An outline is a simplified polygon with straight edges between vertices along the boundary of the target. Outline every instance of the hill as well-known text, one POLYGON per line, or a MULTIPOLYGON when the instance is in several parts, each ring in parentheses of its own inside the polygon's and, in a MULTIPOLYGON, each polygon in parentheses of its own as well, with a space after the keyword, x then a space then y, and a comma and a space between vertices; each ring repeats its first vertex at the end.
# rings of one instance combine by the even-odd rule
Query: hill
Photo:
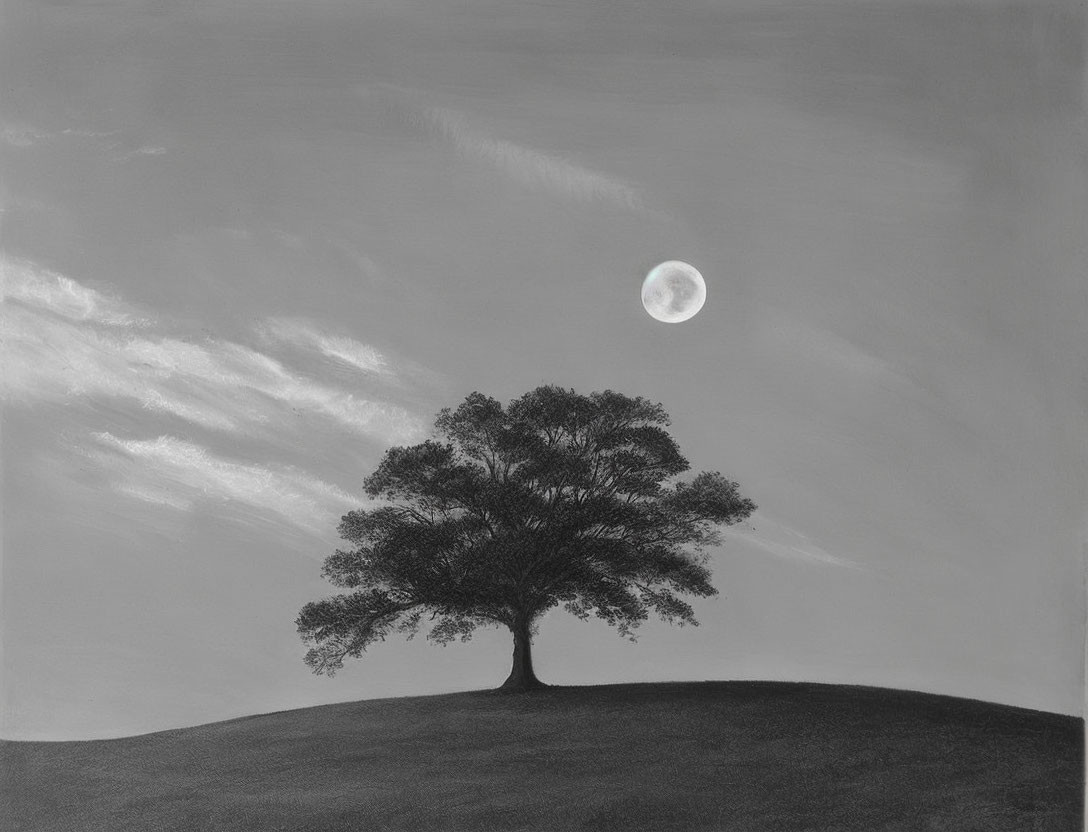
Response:
POLYGON ((117 740, 58 743, 7 742, 0 745, 0 826, 8 830, 63 832, 189 830, 497 830, 820 830, 824 832, 900 830, 1070 831, 1082 829, 1083 721, 1076 718, 942 696, 871 688, 791 683, 709 682, 554 688, 523 696, 484 692, 355 702, 258 716, 117 740))

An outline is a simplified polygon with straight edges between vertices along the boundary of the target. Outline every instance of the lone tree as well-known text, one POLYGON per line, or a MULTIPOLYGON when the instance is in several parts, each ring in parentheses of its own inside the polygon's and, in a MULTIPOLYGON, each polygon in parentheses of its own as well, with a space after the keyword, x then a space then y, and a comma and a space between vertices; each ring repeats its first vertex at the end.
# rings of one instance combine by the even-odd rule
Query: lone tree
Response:
POLYGON ((348 656, 359 657, 368 646, 395 631, 414 636, 425 616, 434 623, 427 637, 440 643, 468 638, 477 626, 503 625, 514 634, 513 667, 501 690, 520 691, 543 686, 532 670, 531 643, 537 619, 557 604, 583 620, 594 614, 627 635, 653 612, 671 622, 697 624, 691 607, 679 595, 714 596, 704 549, 718 541, 717 528, 744 520, 757 507, 720 473, 700 473, 688 483, 675 480, 690 467, 666 429, 669 417, 659 404, 609 391, 583 395, 553 386, 542 386, 504 406, 481 393, 473 393, 455 409, 442 409, 436 420, 436 438, 411 447, 393 447, 365 482, 366 493, 383 504, 344 515, 338 532, 350 546, 326 558, 322 575, 348 592, 304 605, 296 622, 303 640, 313 645, 304 658, 315 673, 332 675, 348 656))

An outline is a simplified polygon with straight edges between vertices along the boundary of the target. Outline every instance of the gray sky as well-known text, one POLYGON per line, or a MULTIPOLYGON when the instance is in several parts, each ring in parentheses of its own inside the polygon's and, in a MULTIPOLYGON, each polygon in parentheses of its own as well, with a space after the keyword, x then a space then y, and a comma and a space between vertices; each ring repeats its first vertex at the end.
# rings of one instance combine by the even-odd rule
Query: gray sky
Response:
POLYGON ((0 30, 4 374, 3 447, 3 735, 22 739, 113 736, 329 701, 494 686, 509 671, 509 634, 483 630, 467 645, 388 641, 332 679, 310 676, 292 623, 301 604, 329 593, 319 563, 336 546, 336 518, 362 501, 361 482, 387 445, 421 439, 435 411, 476 389, 506 400, 546 381, 587 391, 609 387, 663 402, 692 465, 734 477, 761 508, 713 557, 718 598, 698 604, 699 629, 648 625, 632 645, 601 624, 548 616, 536 645, 539 675, 549 682, 755 678, 840 681, 923 689, 1079 714, 1082 706, 1088 359, 1080 12, 1049 4, 804 4, 680 2, 175 2, 9 3, 0 30), (686 324, 658 324, 641 309, 638 290, 647 269, 668 258, 692 262, 709 283, 706 307, 686 324))

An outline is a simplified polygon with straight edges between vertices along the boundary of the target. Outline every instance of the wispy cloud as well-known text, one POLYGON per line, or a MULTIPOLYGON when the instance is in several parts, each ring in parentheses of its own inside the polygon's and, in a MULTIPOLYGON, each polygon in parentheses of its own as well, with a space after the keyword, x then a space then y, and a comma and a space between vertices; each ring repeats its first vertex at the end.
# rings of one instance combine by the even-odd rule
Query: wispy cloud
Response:
POLYGON ((649 213, 637 188, 606 174, 584 167, 559 156, 492 136, 473 127, 462 113, 446 108, 428 108, 423 113, 428 126, 453 145, 463 154, 487 163, 523 185, 547 191, 561 197, 583 202, 602 201, 639 213, 649 213))
POLYGON ((395 375, 389 360, 374 348, 347 336, 329 334, 302 320, 283 318, 271 318, 258 325, 257 330, 260 335, 269 340, 284 342, 302 348, 315 350, 326 357, 349 365, 366 374, 387 377, 395 375))
POLYGON ((29 147, 43 139, 48 138, 51 134, 28 125, 22 124, 5 126, 0 132, 0 137, 6 143, 15 147, 29 147))
POLYGON ((327 533, 339 513, 360 504, 360 499, 335 486, 294 467, 264 465, 223 458, 194 443, 166 435, 151 439, 122 439, 107 431, 93 434, 94 445, 84 450, 111 479, 114 491, 136 500, 181 511, 191 510, 201 504, 227 502, 238 508, 275 515, 291 525, 319 534, 327 533))
POLYGON ((831 331, 809 326, 797 320, 790 320, 769 328, 772 336, 778 347, 792 355, 803 356, 808 360, 820 362, 828 367, 857 376, 872 377, 895 373, 891 365, 831 331))
POLYGON ((745 541, 763 550, 783 559, 815 565, 861 568, 857 563, 831 554, 813 542, 811 538, 797 531, 785 523, 771 518, 761 512, 750 523, 726 528, 726 535, 745 541))
POLYGON ((119 143, 115 143, 110 149, 114 151, 114 159, 121 161, 126 161, 138 157, 152 157, 163 156, 168 152, 165 147, 153 145, 144 145, 128 150, 117 149, 124 146, 119 143))
POLYGON ((412 386, 418 388, 441 389, 446 382, 443 376, 418 363, 399 355, 391 355, 341 332, 329 331, 328 327, 306 319, 277 317, 266 319, 255 326, 255 332, 266 347, 286 346, 293 350, 316 355, 336 366, 361 374, 367 381, 377 383, 384 389, 402 389, 412 386))
MULTIPOLYGON (((93 461, 115 495, 172 511, 213 511, 243 522, 266 522, 269 518, 322 536, 327 533, 342 510, 359 504, 360 499, 300 468, 271 461, 284 447, 297 442, 302 418, 325 419, 330 429, 390 444, 415 440, 422 435, 422 423, 414 413, 377 395, 362 376, 358 384, 342 385, 314 378, 251 346, 214 337, 193 341, 170 332, 170 322, 116 296, 23 261, 0 261, 4 302, 0 308, 0 326, 4 334, 2 388, 6 403, 31 408, 45 402, 92 405, 107 400, 139 419, 140 413, 164 414, 206 431, 232 433, 270 440, 260 461, 223 457, 193 439, 166 434, 151 438, 122 438, 112 423, 100 425, 74 448, 80 459, 93 461)), ((349 337, 323 335, 317 325, 278 319, 269 325, 276 336, 386 380, 398 380, 398 368, 375 350, 349 337)), ((94 413, 92 408, 70 412, 94 413)))
POLYGON ((46 141, 66 138, 99 140, 104 139, 112 139, 108 144, 108 149, 116 148, 119 144, 115 138, 120 135, 122 131, 116 130, 105 131, 71 127, 60 130, 46 130, 23 123, 5 125, 0 132, 0 137, 5 143, 17 147, 29 147, 46 141))
POLYGON ((67 277, 38 267, 27 261, 3 258, 0 262, 0 294, 4 300, 12 299, 68 319, 115 326, 149 325, 151 319, 123 301, 82 285, 67 277))
POLYGON ((256 350, 237 343, 210 338, 194 342, 162 333, 165 324, 148 318, 129 305, 63 277, 21 263, 4 265, 5 300, 2 316, 5 335, 3 391, 9 400, 30 404, 39 401, 66 401, 107 397, 133 401, 145 410, 169 414, 207 429, 235 431, 254 428, 289 429, 301 414, 329 419, 343 429, 387 442, 410 441, 423 431, 420 419, 400 406, 365 393, 317 381, 256 350))

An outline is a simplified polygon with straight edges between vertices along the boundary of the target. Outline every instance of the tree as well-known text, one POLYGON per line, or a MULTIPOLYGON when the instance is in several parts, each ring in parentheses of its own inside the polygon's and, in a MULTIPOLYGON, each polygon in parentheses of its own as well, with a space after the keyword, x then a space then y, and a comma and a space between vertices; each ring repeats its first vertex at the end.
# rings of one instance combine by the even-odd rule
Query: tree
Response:
POLYGON ((322 574, 336 586, 351 591, 305 605, 296 621, 302 639, 312 645, 304 659, 315 673, 332 675, 348 656, 357 657, 370 645, 397 631, 412 637, 428 615, 430 639, 442 643, 469 636, 478 626, 501 625, 511 629, 514 645, 512 669, 501 689, 519 691, 542 686, 533 671, 530 645, 541 614, 558 605, 584 620, 593 614, 627 635, 653 612, 669 622, 697 624, 692 607, 680 595, 713 596, 705 549, 719 541, 717 529, 748 517, 757 507, 720 473, 700 473, 687 483, 676 479, 690 467, 666 429, 669 419, 661 405, 609 391, 586 394, 544 385, 503 406, 494 399, 475 392, 456 408, 439 411, 434 438, 413 447, 392 447, 363 485, 378 507, 353 511, 342 518, 338 533, 350 546, 327 557, 322 574))

